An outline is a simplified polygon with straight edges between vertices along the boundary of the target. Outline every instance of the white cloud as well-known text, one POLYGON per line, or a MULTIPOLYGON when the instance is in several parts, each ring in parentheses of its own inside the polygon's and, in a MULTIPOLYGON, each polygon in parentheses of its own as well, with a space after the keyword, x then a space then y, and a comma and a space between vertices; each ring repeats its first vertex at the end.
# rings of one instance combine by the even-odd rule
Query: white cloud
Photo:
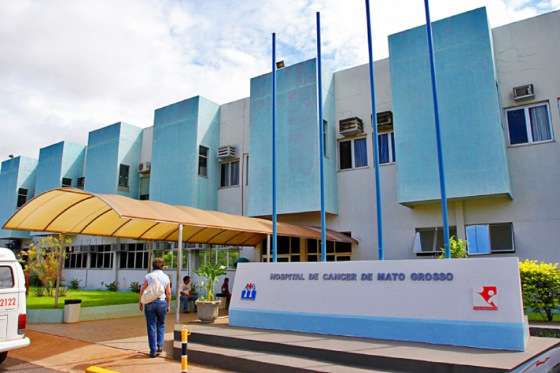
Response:
MULTIPOLYGON (((12 153, 37 157, 39 148, 63 139, 85 143, 88 131, 121 120, 141 126, 151 125, 155 108, 198 94, 222 103, 249 95, 249 78, 268 71, 270 63, 270 32, 278 32, 279 53, 289 64, 315 55, 315 11, 321 10, 324 52, 333 68, 341 68, 367 62, 364 0, 308 0, 183 1, 132 0, 64 1, 7 0, 0 2, 0 10, 3 20, 0 24, 0 82, 0 119, 0 160, 12 153)), ((497 26, 560 7, 560 0, 431 0, 432 18, 437 19, 481 6, 487 6, 491 25, 497 26)), ((423 0, 377 0, 372 2, 372 9, 375 58, 387 57, 387 35, 422 24, 424 20, 423 0)))

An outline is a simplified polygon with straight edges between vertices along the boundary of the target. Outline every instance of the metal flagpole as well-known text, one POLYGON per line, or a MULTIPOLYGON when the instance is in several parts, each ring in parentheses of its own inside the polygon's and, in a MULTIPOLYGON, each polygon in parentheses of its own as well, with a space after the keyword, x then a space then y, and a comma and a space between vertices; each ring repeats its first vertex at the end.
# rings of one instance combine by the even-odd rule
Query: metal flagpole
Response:
POLYGON ((324 151, 326 144, 324 144, 324 131, 323 116, 322 73, 321 50, 320 17, 320 12, 316 12, 317 44, 317 102, 319 137, 320 180, 320 188, 321 224, 321 261, 326 261, 326 248, 327 244, 326 225, 325 198, 324 161, 324 151))
POLYGON ((441 199, 441 204, 443 227, 444 248, 446 258, 451 258, 449 243, 448 209, 445 182, 445 178, 444 163, 441 136, 439 114, 438 98, 435 67, 435 61, 433 47, 433 37, 430 17, 429 4, 429 0, 424 0, 426 21, 426 29, 427 35, 430 67, 431 79, 431 84, 433 99, 433 104, 435 124, 436 139, 438 162, 439 179, 441 199))
POLYGON ((276 125, 276 34, 272 32, 272 213, 273 225, 272 248, 272 254, 273 262, 277 262, 277 221, 276 198, 276 125))
POLYGON ((371 105, 371 123, 373 132, 372 133, 373 151, 374 167, 376 202, 377 226, 378 260, 384 260, 383 230, 381 196, 381 183, 379 169, 379 153, 378 136, 377 119, 375 95, 374 76, 374 68, 372 46, 372 40, 370 12, 369 0, 365 0, 366 6, 367 37, 368 43, 369 71, 371 105))
POLYGON ((176 268, 176 323, 180 323, 180 292, 181 276, 182 254, 182 250, 183 242, 182 244, 183 232, 183 225, 179 223, 178 230, 178 249, 176 268))

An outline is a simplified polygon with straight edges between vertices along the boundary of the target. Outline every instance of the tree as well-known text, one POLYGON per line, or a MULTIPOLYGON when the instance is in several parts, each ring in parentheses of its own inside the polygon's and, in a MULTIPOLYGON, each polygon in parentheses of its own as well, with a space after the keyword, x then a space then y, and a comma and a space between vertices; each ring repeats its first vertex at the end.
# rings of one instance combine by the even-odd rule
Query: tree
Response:
POLYGON ((37 275, 43 285, 49 289, 54 289, 54 308, 58 307, 59 295, 59 289, 61 284, 62 270, 65 257, 66 247, 71 245, 73 240, 63 234, 41 237, 38 243, 32 243, 28 252, 28 262, 25 268, 28 271, 37 275))
MULTIPOLYGON (((451 258, 467 258, 467 242, 464 240, 455 238, 455 236, 451 236, 449 240, 449 244, 450 248, 451 258)), ((441 259, 446 259, 445 252, 445 248, 441 248, 442 252, 439 257, 441 259)))

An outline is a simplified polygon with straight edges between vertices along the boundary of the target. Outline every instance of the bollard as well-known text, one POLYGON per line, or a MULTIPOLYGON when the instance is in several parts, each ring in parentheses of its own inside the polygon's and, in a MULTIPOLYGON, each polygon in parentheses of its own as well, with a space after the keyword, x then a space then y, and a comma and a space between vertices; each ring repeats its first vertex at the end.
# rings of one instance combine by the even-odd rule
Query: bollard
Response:
POLYGON ((85 372, 88 373, 118 373, 118 372, 111 370, 95 366, 91 366, 87 368, 86 368, 85 372))
POLYGON ((187 373, 188 371, 188 358, 187 353, 188 335, 190 335, 190 331, 185 327, 183 327, 181 331, 181 373, 187 373))

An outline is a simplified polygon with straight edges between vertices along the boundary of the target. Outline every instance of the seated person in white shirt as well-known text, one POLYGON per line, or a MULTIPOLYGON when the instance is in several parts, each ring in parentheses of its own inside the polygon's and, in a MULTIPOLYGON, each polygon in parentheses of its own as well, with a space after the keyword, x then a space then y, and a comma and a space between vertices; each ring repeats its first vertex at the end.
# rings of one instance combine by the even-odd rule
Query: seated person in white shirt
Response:
POLYGON ((192 300, 193 303, 197 298, 193 295, 193 285, 192 280, 190 276, 185 276, 183 279, 183 283, 181 284, 179 289, 180 291, 180 296, 181 312, 188 313, 189 311, 189 304, 192 300))

